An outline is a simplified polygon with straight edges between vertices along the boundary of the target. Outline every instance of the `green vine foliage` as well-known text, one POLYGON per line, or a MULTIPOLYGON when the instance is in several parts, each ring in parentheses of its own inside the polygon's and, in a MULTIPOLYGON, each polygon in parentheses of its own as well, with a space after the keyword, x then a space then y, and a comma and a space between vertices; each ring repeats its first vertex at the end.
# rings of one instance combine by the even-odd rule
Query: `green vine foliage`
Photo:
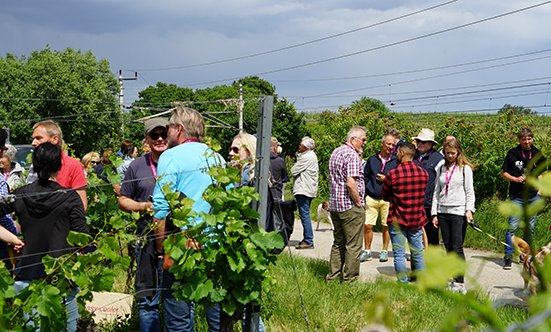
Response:
MULTIPOLYGON (((139 217, 137 214, 131 215, 121 212, 116 205, 115 193, 111 184, 106 184, 92 173, 88 178, 88 200, 87 221, 91 234, 70 232, 66 241, 77 249, 73 252, 55 259, 47 255, 42 259, 47 277, 43 280, 35 280, 26 288, 16 295, 13 285, 14 281, 10 272, 6 270, 5 264, 0 261, 0 331, 35 331, 36 327, 29 325, 31 320, 36 325, 40 325, 40 331, 59 331, 65 329, 67 318, 66 310, 62 303, 64 298, 70 293, 72 287, 77 286, 80 290, 77 299, 81 319, 92 314, 85 310, 85 303, 93 299, 92 291, 112 291, 115 275, 113 267, 120 265, 125 269, 129 267, 132 259, 122 250, 128 244, 136 242, 135 229, 135 221, 139 217), (95 247, 95 251, 87 250, 95 247)), ((116 180, 118 176, 108 169, 109 178, 116 180)))
MULTIPOLYGON (((365 97, 346 108, 341 107, 337 113, 325 112, 320 116, 318 128, 312 137, 316 143, 315 151, 319 161, 319 196, 328 195, 328 161, 333 150, 345 142, 347 133, 354 125, 361 125, 367 129, 366 138, 367 143, 363 152, 364 160, 381 149, 381 138, 387 130, 394 128, 399 129, 402 140, 411 141, 424 127, 434 131, 436 141, 442 142, 447 135, 454 135, 461 143, 465 154, 476 166, 474 173, 474 186, 478 202, 496 195, 503 200, 507 195, 508 182, 500 176, 503 163, 508 150, 518 145, 517 133, 524 127, 530 127, 534 134, 534 144, 548 157, 551 151, 551 141, 549 133, 548 118, 535 115, 518 114, 510 111, 497 115, 473 114, 464 115, 399 113, 390 111, 378 100, 365 97)), ((434 148, 441 149, 441 143, 434 148)))
POLYGON ((211 214, 199 213, 204 222, 194 225, 188 220, 197 214, 191 209, 193 201, 185 197, 180 203, 177 193, 171 192, 168 186, 163 187, 163 191, 173 213, 175 226, 187 230, 170 236, 164 241, 165 250, 175 262, 170 269, 177 279, 186 282, 174 284, 176 298, 197 303, 219 304, 227 316, 222 315, 221 324, 231 327, 242 316, 245 303, 249 303, 259 298, 263 281, 269 281, 266 268, 276 261, 276 256, 269 253, 274 248, 284 248, 283 240, 277 232, 267 232, 259 226, 257 220, 260 215, 249 206, 253 200, 260 200, 260 195, 251 187, 236 188, 233 184, 240 181, 239 171, 233 168, 211 167, 207 173, 213 178, 213 185, 209 186, 202 196, 213 208, 211 214), (196 242, 200 250, 185 247, 190 240, 196 242))

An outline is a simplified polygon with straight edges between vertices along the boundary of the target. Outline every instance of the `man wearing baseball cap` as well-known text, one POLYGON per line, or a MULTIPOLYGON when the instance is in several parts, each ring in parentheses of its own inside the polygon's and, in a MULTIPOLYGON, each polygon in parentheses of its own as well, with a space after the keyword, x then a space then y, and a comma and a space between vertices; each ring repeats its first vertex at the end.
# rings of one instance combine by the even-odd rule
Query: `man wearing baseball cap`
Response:
MULTIPOLYGON (((439 167, 443 164, 444 156, 433 148, 433 147, 439 143, 435 140, 435 133, 431 129, 423 128, 416 137, 411 138, 416 141, 417 149, 413 162, 427 171, 429 177, 428 180, 428 184, 425 192, 424 207, 427 216, 431 217, 431 212, 432 200, 434 192, 436 175, 439 167)), ((429 221, 424 227, 425 233, 429 244, 434 245, 439 245, 439 235, 438 228, 434 227, 429 221)))
MULTIPOLYGON (((137 234, 141 236, 148 233, 148 227, 152 222, 152 196, 154 191, 157 174, 157 163, 160 156, 168 147, 167 132, 168 121, 162 117, 148 120, 145 124, 145 140, 152 151, 134 160, 129 166, 120 190, 120 196, 118 204, 120 209, 129 213, 136 211, 142 214, 137 226, 137 234)), ((155 243, 152 236, 147 238, 149 239, 138 244, 136 256, 137 263, 135 284, 138 300, 138 309, 141 331, 159 331, 159 319, 158 310, 159 306, 160 284, 162 270, 161 268, 163 260, 155 255, 155 243)))

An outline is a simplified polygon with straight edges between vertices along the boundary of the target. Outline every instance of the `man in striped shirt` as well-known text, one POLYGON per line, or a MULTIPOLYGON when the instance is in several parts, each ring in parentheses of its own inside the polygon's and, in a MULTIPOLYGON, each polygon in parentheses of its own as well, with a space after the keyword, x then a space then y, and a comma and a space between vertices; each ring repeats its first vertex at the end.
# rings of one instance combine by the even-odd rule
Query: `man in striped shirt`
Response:
POLYGON ((382 195, 384 200, 390 202, 387 224, 393 248, 395 270, 399 282, 408 282, 405 254, 405 238, 409 243, 412 256, 412 270, 423 270, 425 265, 423 254, 423 227, 428 221, 424 209, 424 198, 428 180, 428 173, 422 168, 414 164, 415 148, 412 143, 404 142, 399 147, 397 153, 398 166, 387 174, 383 182, 382 195))
POLYGON ((329 208, 334 227, 333 233, 334 239, 330 255, 330 269, 326 279, 329 281, 339 279, 342 275, 343 281, 352 282, 358 278, 360 267, 360 256, 362 248, 363 231, 365 218, 364 199, 364 183, 362 161, 359 155, 366 143, 366 129, 360 126, 354 126, 348 133, 346 143, 333 151, 329 161, 329 208))

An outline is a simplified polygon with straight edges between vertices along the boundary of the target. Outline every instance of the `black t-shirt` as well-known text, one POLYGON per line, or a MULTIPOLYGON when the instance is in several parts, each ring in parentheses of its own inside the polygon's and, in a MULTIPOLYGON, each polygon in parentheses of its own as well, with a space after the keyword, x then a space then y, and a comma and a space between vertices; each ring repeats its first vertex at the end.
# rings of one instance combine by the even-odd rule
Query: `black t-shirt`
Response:
MULTIPOLYGON (((155 178, 150 164, 149 153, 134 160, 129 166, 125 175, 125 178, 121 185, 120 194, 139 202, 146 202, 153 193, 155 186, 155 178)), ((142 217, 138 227, 138 235, 147 227, 147 219, 142 217)), ((157 164, 153 161, 153 168, 157 170, 157 164)))
MULTIPOLYGON (((503 163, 502 170, 514 177, 518 177, 525 174, 529 161, 534 158, 538 158, 538 159, 534 166, 533 170, 540 164, 546 161, 546 159, 543 155, 537 156, 541 151, 533 146, 532 145, 530 151, 523 151, 520 144, 510 150, 509 150, 503 163)), ((521 198, 523 193, 525 184, 516 182, 510 182, 509 191, 509 199, 517 198, 521 198)), ((534 197, 538 191, 532 188, 529 194, 529 198, 534 197)))

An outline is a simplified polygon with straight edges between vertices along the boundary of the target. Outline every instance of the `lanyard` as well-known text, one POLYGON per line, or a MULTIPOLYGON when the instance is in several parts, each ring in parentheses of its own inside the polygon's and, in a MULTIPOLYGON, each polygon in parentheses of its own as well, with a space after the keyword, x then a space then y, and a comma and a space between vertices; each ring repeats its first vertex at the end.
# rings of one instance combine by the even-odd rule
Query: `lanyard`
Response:
POLYGON ((457 164, 455 163, 448 179, 448 168, 446 168, 446 174, 445 172, 446 180, 446 194, 448 194, 449 186, 449 184, 453 175, 455 169, 457 164))
POLYGON ((153 163, 151 155, 151 153, 149 153, 149 157, 150 165, 153 175, 156 181, 157 177, 157 173, 156 168, 153 163))
POLYGON ((5 174, 6 181, 8 179, 9 175, 11 172, 12 171, 10 167, 10 171, 7 171, 9 172, 5 174))
MULTIPOLYGON (((521 147, 521 152, 525 160, 526 159, 527 159, 524 153, 524 151, 521 147)), ((531 149, 530 152, 528 160, 532 159, 531 149)))
POLYGON ((431 150, 431 151, 422 156, 421 156, 417 158, 419 162, 420 165, 422 161, 426 156, 429 156, 436 150, 432 149, 431 150))
POLYGON ((345 142, 345 145, 349 146, 351 148, 355 151, 357 152, 355 148, 347 142, 345 142))
POLYGON ((389 155, 386 159, 384 158, 380 155, 379 156, 381 160, 382 164, 381 172, 380 173, 382 174, 386 165, 386 164, 389 160, 391 156, 389 155))

